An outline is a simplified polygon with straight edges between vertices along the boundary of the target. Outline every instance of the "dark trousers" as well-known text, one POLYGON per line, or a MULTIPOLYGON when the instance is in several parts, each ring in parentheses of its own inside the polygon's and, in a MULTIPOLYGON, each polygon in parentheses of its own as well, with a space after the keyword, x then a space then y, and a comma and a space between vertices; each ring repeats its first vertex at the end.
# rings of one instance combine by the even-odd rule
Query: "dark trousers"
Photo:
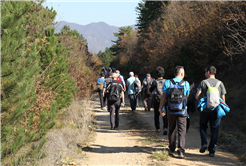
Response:
POLYGON ((144 107, 148 107, 148 111, 150 111, 152 104, 152 95, 143 94, 143 99, 144 107))
POLYGON ((176 124, 178 127, 178 151, 183 153, 185 152, 184 148, 185 148, 186 128, 186 124, 187 112, 187 110, 184 115, 176 115, 167 113, 168 115, 169 133, 168 132, 169 144, 169 148, 171 151, 175 151, 176 147, 176 124))
POLYGON ((129 98, 132 111, 136 110, 136 95, 134 94, 129 94, 128 96, 129 98))
POLYGON ((106 96, 103 97, 103 90, 100 90, 98 91, 100 100, 101 108, 105 107, 106 105, 106 96))
MULTIPOLYGON (((154 117, 155 127, 156 129, 160 129, 160 125, 159 118, 160 117, 159 106, 160 102, 155 99, 153 99, 154 101, 153 100, 154 106, 154 117)), ((162 116, 163 124, 163 128, 168 128, 168 122, 167 113, 163 118, 162 116)))
POLYGON ((120 108, 121 100, 117 100, 119 101, 113 103, 109 101, 108 103, 109 105, 110 119, 110 123, 112 128, 120 126, 119 125, 119 112, 120 108))
POLYGON ((206 131, 208 127, 207 125, 209 121, 210 126, 211 136, 210 142, 208 147, 208 151, 211 153, 215 153, 215 150, 218 138, 218 134, 221 120, 221 116, 220 118, 217 118, 217 113, 214 109, 214 111, 204 112, 202 111, 200 114, 200 130, 201 144, 204 145, 206 144, 207 146, 207 140, 206 131))

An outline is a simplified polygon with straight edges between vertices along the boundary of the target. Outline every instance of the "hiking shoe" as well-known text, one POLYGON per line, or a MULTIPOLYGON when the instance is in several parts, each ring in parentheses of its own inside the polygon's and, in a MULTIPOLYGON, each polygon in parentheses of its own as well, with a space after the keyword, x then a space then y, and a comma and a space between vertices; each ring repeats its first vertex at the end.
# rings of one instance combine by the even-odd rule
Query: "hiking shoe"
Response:
POLYGON ((201 150, 200 148, 200 153, 204 153, 207 148, 207 145, 202 145, 201 150))
POLYGON ((156 132, 159 133, 160 133, 160 129, 156 129, 156 132))
POLYGON ((146 105, 145 110, 146 111, 148 111, 148 107, 146 105))
POLYGON ((171 151, 170 149, 169 154, 169 156, 176 157, 174 155, 175 151, 171 151))
POLYGON ((185 157, 183 152, 179 152, 178 150, 178 156, 180 159, 184 159, 185 157))
POLYGON ((138 103, 137 106, 138 107, 139 107, 138 103))
POLYGON ((163 135, 167 135, 167 128, 164 128, 163 133, 163 135))
POLYGON ((115 127, 111 127, 111 130, 115 130, 115 127))
POLYGON ((209 153, 209 154, 210 157, 214 157, 216 155, 213 153, 209 153))

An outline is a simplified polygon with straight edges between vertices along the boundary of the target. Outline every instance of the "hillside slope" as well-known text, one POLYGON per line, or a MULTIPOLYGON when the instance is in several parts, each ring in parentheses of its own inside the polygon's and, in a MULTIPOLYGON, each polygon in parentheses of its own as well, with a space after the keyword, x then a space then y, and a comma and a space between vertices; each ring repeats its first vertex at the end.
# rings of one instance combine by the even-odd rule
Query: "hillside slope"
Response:
MULTIPOLYGON (((66 25, 70 26, 71 30, 77 29, 76 30, 81 34, 82 34, 85 39, 87 39, 89 52, 90 51, 94 53, 98 53, 100 51, 98 50, 104 51, 106 47, 110 47, 113 43, 112 44, 111 40, 116 40, 116 37, 112 34, 118 32, 119 28, 115 26, 111 26, 107 24, 104 22, 91 23, 87 25, 79 25, 79 24, 62 21, 59 22, 59 23, 55 25, 55 31, 56 33, 60 32, 60 31, 64 25, 66 25)), ((132 27, 135 28, 134 24, 132 27)))

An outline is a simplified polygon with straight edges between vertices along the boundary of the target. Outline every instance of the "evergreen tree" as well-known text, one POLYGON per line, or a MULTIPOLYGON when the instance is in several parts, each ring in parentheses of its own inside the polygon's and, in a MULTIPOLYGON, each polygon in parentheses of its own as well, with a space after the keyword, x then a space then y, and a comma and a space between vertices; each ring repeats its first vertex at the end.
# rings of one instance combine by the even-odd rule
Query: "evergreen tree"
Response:
POLYGON ((44 78, 41 84, 44 86, 55 93, 55 98, 53 99, 57 102, 59 109, 63 107, 67 106, 71 103, 76 90, 76 86, 75 82, 68 73, 68 67, 69 65, 68 60, 66 54, 64 54, 65 49, 60 42, 59 44, 57 38, 54 34, 55 28, 48 28, 45 32, 45 36, 42 36, 43 40, 38 43, 41 47, 41 51, 39 52, 40 58, 40 65, 43 70, 44 76, 44 78))
POLYGON ((138 14, 137 21, 138 19, 137 27, 138 25, 139 32, 141 35, 142 36, 149 31, 148 30, 148 29, 152 22, 153 24, 157 19, 161 19, 161 15, 163 12, 163 7, 171 2, 169 1, 143 1, 138 4, 140 6, 136 7, 136 11, 138 14))
POLYGON ((27 21, 25 17, 32 6, 32 2, 18 2, 6 1, 1 3, 1 51, 2 55, 1 60, 1 131, 1 157, 5 156, 19 149, 23 145, 26 140, 25 133, 26 129, 23 123, 27 118, 25 112, 31 107, 32 107, 36 98, 35 92, 36 88, 34 83, 40 69, 38 62, 39 59, 37 55, 36 43, 28 43, 25 37, 27 30, 26 25, 27 21))
POLYGON ((120 41, 121 42, 123 37, 126 35, 130 35, 130 34, 132 31, 132 27, 128 26, 129 27, 121 27, 120 26, 119 31, 118 33, 114 33, 114 36, 118 38, 117 39, 116 41, 111 41, 114 43, 110 49, 112 53, 112 55, 118 55, 120 51, 124 48, 121 47, 120 41))
POLYGON ((111 50, 107 47, 106 46, 105 52, 103 52, 99 51, 98 56, 103 63, 103 66, 110 66, 110 65, 114 58, 113 57, 111 50))

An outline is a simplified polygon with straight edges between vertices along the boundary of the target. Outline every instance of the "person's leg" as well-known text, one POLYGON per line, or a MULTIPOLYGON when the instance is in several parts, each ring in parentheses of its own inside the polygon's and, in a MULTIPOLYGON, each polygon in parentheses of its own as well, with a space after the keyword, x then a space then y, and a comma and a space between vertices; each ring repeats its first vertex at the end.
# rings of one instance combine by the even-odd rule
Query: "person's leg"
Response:
POLYGON ((103 97, 103 93, 102 92, 103 102, 103 108, 106 107, 106 96, 103 97))
POLYGON ((145 111, 147 111, 146 107, 147 109, 147 101, 148 99, 146 94, 143 94, 143 103, 146 110, 145 111))
POLYGON ((185 146, 186 130, 186 122, 187 116, 180 116, 177 118, 178 132, 178 150, 179 152, 183 152, 184 154, 185 150, 185 146))
POLYGON ((159 109, 159 101, 158 103, 155 99, 154 101, 154 119, 155 127, 157 130, 160 129, 160 125, 159 118, 160 114, 159 109))
POLYGON ((171 152, 174 152, 176 148, 176 115, 174 115, 168 114, 169 131, 168 135, 169 141, 169 148, 171 152))
POLYGON ((111 129, 114 129, 115 127, 115 116, 114 118, 115 111, 115 107, 114 103, 110 103, 110 119, 111 129))
POLYGON ((208 127, 207 125, 208 121, 208 115, 209 117, 208 113, 210 112, 201 112, 200 115, 200 131, 201 145, 207 145, 207 140, 206 131, 208 127))
POLYGON ((135 101, 137 100, 134 99, 134 95, 130 94, 129 96, 128 94, 130 101, 130 103, 132 111, 134 111, 136 108, 135 101))
POLYGON ((100 90, 98 91, 99 95, 100 102, 101 106, 101 109, 103 109, 103 97, 102 92, 104 91, 100 90))
POLYGON ((120 100, 116 102, 115 105, 115 128, 118 128, 119 124, 119 112, 121 104, 120 106, 121 102, 121 100, 120 100))
POLYGON ((152 106, 152 95, 149 95, 147 101, 148 110, 149 112, 152 106))
POLYGON ((210 122, 209 120, 210 126, 211 136, 210 143, 208 147, 209 152, 210 154, 214 154, 215 152, 216 144, 217 146, 218 134, 221 120, 221 116, 220 118, 217 118, 217 113, 215 112, 211 112, 210 122))

